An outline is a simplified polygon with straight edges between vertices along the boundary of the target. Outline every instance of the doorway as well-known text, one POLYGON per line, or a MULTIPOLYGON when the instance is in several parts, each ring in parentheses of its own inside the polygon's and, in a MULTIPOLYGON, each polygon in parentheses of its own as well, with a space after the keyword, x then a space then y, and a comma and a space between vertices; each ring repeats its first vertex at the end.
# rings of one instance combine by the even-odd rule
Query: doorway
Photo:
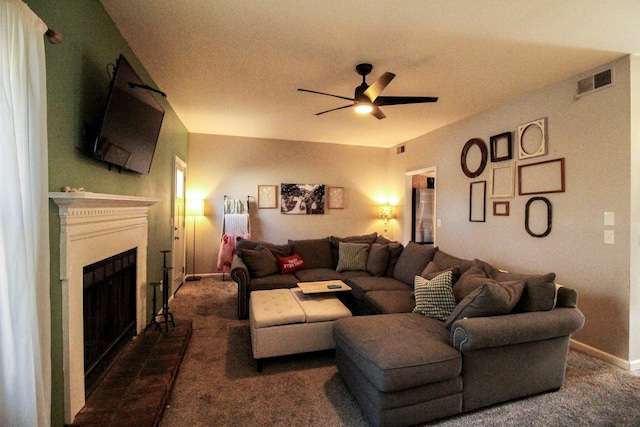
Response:
POLYGON ((173 216, 172 221, 173 233, 172 256, 172 263, 173 267, 172 272, 173 277, 171 290, 175 293, 184 282, 185 276, 186 244, 185 199, 186 174, 187 164, 183 160, 176 156, 174 163, 174 180, 173 203, 173 216))
POLYGON ((405 228, 405 241, 412 241, 419 244, 428 245, 435 245, 436 239, 436 167, 431 167, 405 173, 406 177, 405 200, 411 201, 411 209, 405 210, 405 224, 411 224, 405 228))

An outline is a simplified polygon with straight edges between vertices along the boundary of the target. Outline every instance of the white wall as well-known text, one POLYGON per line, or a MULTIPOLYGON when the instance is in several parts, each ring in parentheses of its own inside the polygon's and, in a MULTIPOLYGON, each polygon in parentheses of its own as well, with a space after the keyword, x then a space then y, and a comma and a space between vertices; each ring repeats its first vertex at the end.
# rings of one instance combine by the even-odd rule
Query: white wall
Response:
POLYGON ((640 369, 640 331, 640 294, 640 56, 631 56, 630 61, 631 66, 630 93, 630 99, 631 107, 630 111, 631 123, 631 152, 630 156, 631 178, 630 190, 631 194, 631 206, 630 257, 631 261, 630 266, 630 311, 629 328, 631 332, 629 347, 630 345, 629 359, 632 363, 632 369, 640 369))
MULTIPOLYGON (((405 143, 405 154, 395 155, 395 149, 389 150, 391 194, 396 195, 405 205, 404 194, 405 172, 431 166, 437 166, 437 217, 443 225, 437 229, 437 245, 443 250, 467 259, 480 258, 498 267, 521 273, 556 273, 558 283, 578 289, 579 306, 586 316, 585 327, 573 338, 623 360, 629 360, 630 270, 630 150, 629 57, 615 62, 615 86, 575 99, 575 78, 538 90, 514 101, 405 143), (566 192, 542 195, 552 201, 553 221, 551 234, 544 238, 532 238, 524 228, 525 205, 531 196, 518 196, 516 178, 516 196, 510 200, 510 217, 492 216, 492 199, 487 199, 487 214, 485 223, 469 222, 469 186, 472 181, 489 180, 490 160, 485 170, 478 178, 470 179, 461 171, 460 160, 462 148, 469 139, 478 137, 489 143, 490 136, 514 130, 514 142, 518 125, 546 116, 548 123, 548 155, 520 161, 516 151, 514 162, 519 165, 565 157, 566 175, 566 192), (604 211, 615 212, 615 239, 615 245, 604 245, 603 240, 603 215, 604 211)), ((398 227, 404 226, 400 218, 398 227)))
MULTIPOLYGON (((383 233, 383 221, 377 218, 379 203, 387 201, 387 149, 343 145, 197 134, 192 134, 190 138, 187 189, 187 197, 201 197, 207 199, 208 211, 205 218, 200 218, 197 223, 196 250, 196 273, 215 273, 220 239, 224 195, 242 199, 251 195, 252 239, 269 241, 275 243, 286 243, 288 239, 296 239, 363 234, 374 232, 383 233), (325 215, 283 215, 279 209, 256 209, 258 185, 277 185, 279 190, 281 183, 320 184, 345 188, 345 209, 325 209, 325 215)), ((191 273, 191 244, 187 244, 187 266, 191 273)), ((188 242, 192 233, 192 221, 187 219, 188 242)))

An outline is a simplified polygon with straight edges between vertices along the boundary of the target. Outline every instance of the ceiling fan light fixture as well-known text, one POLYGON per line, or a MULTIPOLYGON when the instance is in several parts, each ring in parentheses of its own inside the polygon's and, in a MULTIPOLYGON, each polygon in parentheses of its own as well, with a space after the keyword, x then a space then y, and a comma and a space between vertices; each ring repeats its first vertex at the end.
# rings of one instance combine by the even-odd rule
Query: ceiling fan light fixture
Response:
POLYGON ((355 105, 355 111, 360 114, 368 114, 372 112, 373 111, 373 107, 370 103, 366 103, 362 102, 355 105))

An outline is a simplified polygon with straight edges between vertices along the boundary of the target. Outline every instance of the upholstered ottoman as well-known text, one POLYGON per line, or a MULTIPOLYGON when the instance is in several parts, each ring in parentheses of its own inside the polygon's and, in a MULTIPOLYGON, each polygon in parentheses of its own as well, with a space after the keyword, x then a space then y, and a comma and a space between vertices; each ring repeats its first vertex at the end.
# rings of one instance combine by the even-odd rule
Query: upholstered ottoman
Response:
POLYGON ((331 293, 306 295, 298 288, 254 291, 250 294, 249 309, 249 316, 253 357, 256 359, 258 372, 262 371, 262 362, 264 358, 331 349, 336 347, 332 334, 333 323, 337 319, 351 316, 351 312, 331 293))
POLYGON ((334 337, 336 344, 336 358, 338 369, 348 388, 358 403, 363 414, 373 426, 404 426, 420 424, 428 421, 461 413, 462 409, 462 355, 449 344, 449 332, 441 322, 415 313, 403 313, 369 316, 358 316, 337 321, 334 326, 334 337))

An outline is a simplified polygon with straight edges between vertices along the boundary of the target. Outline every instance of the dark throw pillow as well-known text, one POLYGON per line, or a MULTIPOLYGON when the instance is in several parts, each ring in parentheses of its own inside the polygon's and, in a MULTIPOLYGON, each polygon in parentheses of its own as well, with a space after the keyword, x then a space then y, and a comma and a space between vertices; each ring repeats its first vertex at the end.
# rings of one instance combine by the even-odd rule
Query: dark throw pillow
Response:
POLYGON ((525 285, 520 281, 516 281, 496 283, 490 280, 474 290, 470 293, 458 304, 445 322, 445 326, 450 329, 452 323, 459 319, 467 318, 503 315, 511 313, 513 309, 521 298, 525 285))
POLYGON ((500 282, 507 281, 522 281, 525 285, 525 289, 520 300, 514 309, 514 312, 522 312, 545 311, 553 309, 555 302, 556 294, 555 277, 555 273, 550 273, 543 275, 528 275, 503 272, 494 268, 490 273, 490 277, 500 282))
POLYGON ((429 262, 433 259, 434 255, 437 251, 436 247, 420 245, 410 241, 403 250, 399 257, 393 273, 393 278, 401 281, 410 286, 414 281, 415 276, 419 276, 429 262))
POLYGON ((384 276, 387 272, 388 267, 391 254, 389 244, 373 243, 369 249, 369 253, 366 266, 366 271, 370 273, 373 276, 377 277, 384 276))
POLYGON ((267 276, 273 274, 278 273, 279 270, 276 258, 268 248, 257 246, 256 250, 242 249, 238 252, 241 253, 241 257, 247 266, 253 276, 258 278, 267 276))

